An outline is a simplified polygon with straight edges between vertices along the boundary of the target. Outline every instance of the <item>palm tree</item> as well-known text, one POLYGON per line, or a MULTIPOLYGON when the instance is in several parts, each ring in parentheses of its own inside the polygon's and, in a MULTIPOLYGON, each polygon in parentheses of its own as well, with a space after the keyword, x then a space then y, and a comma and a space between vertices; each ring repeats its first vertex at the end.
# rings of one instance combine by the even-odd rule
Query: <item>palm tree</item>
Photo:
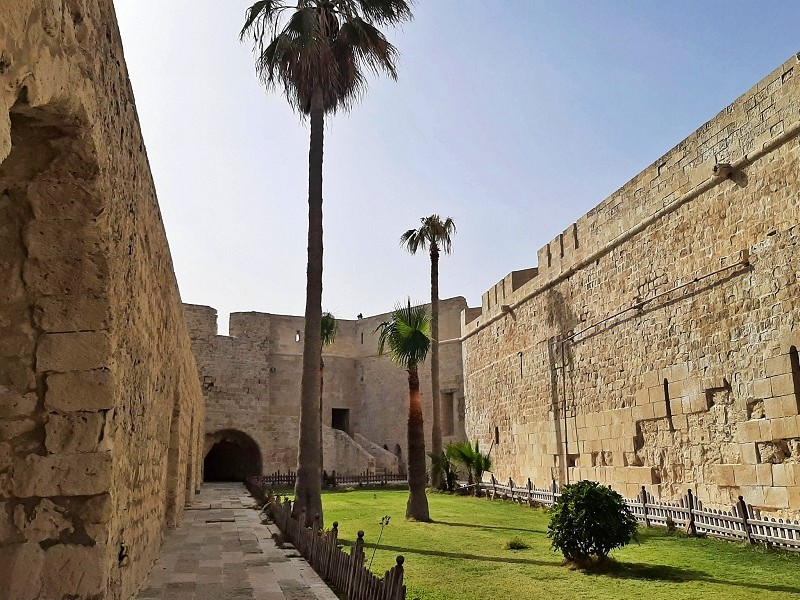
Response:
MULTIPOLYGON (((400 243, 413 255, 419 250, 429 249, 431 264, 431 336, 433 340, 431 358, 432 403, 433 411, 432 436, 432 453, 439 455, 442 451, 442 434, 440 412, 439 355, 439 331, 438 326, 439 312, 438 267, 440 251, 449 254, 452 248, 451 235, 457 231, 454 221, 448 216, 443 222, 439 215, 435 214, 421 219, 421 226, 417 229, 408 230, 401 236, 400 243)), ((442 488, 443 480, 441 471, 435 464, 432 473, 432 486, 442 488)))
POLYGON ((476 485, 473 489, 473 493, 477 493, 477 486, 481 481, 483 472, 491 470, 491 458, 488 454, 484 455, 480 450, 478 441, 476 441, 474 447, 468 442, 459 442, 448 445, 447 450, 448 457, 453 461, 462 464, 467 472, 469 486, 476 485))
MULTIPOLYGON (((334 343, 339 326, 338 322, 334 315, 329 312, 322 313, 321 326, 321 343, 323 348, 334 343)), ((324 368, 324 358, 320 357, 320 387, 319 410, 319 438, 320 468, 324 464, 323 459, 323 404, 324 368)))
POLYGON ((412 18, 408 0, 298 0, 293 6, 285 0, 258 0, 247 10, 240 40, 252 37, 256 56, 256 70, 267 89, 281 89, 292 107, 304 117, 310 117, 308 255, 300 426, 297 482, 295 488, 294 517, 306 509, 306 524, 311 524, 316 514, 322 514, 321 495, 321 467, 319 463, 318 438, 319 365, 321 358, 321 318, 323 251, 322 210, 323 140, 325 115, 350 109, 366 88, 365 71, 384 72, 396 79, 396 49, 376 26, 397 24, 412 18))
POLYGON ((380 332, 378 347, 379 355, 387 351, 392 360, 408 372, 409 398, 409 407, 407 431, 408 449, 407 455, 408 467, 409 495, 407 506, 406 517, 421 521, 430 521, 428 504, 425 490, 426 486, 426 473, 424 425, 420 396, 418 365, 425 360, 430 348, 429 326, 430 322, 424 306, 412 306, 409 299, 407 306, 398 305, 391 314, 390 320, 382 323, 375 330, 380 332))

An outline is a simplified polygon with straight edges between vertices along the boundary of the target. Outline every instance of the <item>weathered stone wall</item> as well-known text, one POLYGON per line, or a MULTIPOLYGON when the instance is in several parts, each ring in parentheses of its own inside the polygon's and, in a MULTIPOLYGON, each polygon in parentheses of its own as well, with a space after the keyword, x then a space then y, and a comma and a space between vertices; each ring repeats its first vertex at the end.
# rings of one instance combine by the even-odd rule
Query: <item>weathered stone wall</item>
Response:
POLYGON ((5 0, 0 21, 0 598, 128 598, 136 592, 157 556, 164 526, 175 523, 201 480, 199 455, 204 408, 168 248, 138 124, 111 0, 58 1, 5 0))
POLYGON ((748 503, 777 512, 800 512, 800 372, 796 350, 800 345, 798 270, 800 266, 800 61, 794 57, 538 252, 539 268, 510 274, 484 295, 482 309, 469 309, 463 314, 464 357, 467 397, 467 434, 489 447, 497 427, 500 443, 492 450, 497 476, 541 483, 587 478, 605 482, 631 497, 644 485, 663 497, 677 497, 692 486, 702 499, 728 505, 742 494, 748 503), (734 165, 730 178, 724 165, 714 172, 715 163, 734 165))
MULTIPOLYGON (((218 431, 240 430, 260 447, 263 473, 296 469, 304 322, 302 317, 255 313, 233 313, 230 320, 230 336, 217 336, 216 310, 205 306, 184 305, 206 399, 206 453, 219 438, 218 431)), ((340 320, 336 341, 324 350, 323 422, 324 428, 324 469, 350 473, 385 468, 396 471, 405 460, 408 389, 406 373, 387 358, 377 356, 376 326, 389 316, 385 314, 355 321, 340 320), (349 437, 331 429, 333 408, 350 410, 349 437)), ((441 373, 442 389, 451 392, 443 398, 453 404, 449 439, 463 439, 463 385, 460 342, 442 346, 441 373)), ((443 339, 457 339, 460 331, 460 312, 467 306, 463 297, 441 301, 440 327, 443 339)), ((430 441, 432 415, 429 364, 421 369, 422 395, 427 437, 430 441)))

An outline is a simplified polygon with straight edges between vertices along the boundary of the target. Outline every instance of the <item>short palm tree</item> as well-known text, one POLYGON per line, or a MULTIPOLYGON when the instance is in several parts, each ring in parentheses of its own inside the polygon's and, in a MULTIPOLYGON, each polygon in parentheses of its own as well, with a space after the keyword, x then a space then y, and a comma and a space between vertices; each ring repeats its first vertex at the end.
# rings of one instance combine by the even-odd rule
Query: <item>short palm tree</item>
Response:
MULTIPOLYGON (((431 363, 432 401, 433 412, 431 452, 438 455, 442 452, 442 432, 441 423, 439 369, 439 302, 438 265, 441 251, 448 255, 452 249, 451 235, 457 231, 454 221, 449 217, 444 220, 437 214, 421 218, 421 226, 417 229, 408 230, 401 236, 400 243, 413 255, 419 250, 429 249, 431 265, 431 334, 432 340, 431 363)), ((444 483, 442 471, 435 464, 432 473, 432 486, 442 488, 444 483)))
MULTIPOLYGON (((334 315, 329 312, 322 313, 321 326, 321 338, 322 348, 330 345, 334 343, 339 326, 338 322, 334 315)), ((324 358, 320 357, 320 387, 319 410, 319 439, 320 465, 324 465, 323 442, 323 398, 324 376, 324 358)))
POLYGON ((409 494, 406 517, 421 521, 430 521, 429 511, 426 493, 426 464, 424 424, 420 395, 418 365, 424 361, 430 348, 429 326, 430 322, 424 306, 412 306, 410 300, 406 306, 399 305, 391 314, 390 320, 380 324, 376 330, 380 332, 378 346, 379 354, 387 353, 395 363, 406 369, 408 374, 409 396, 409 407, 407 433, 408 447, 407 457, 408 465, 409 494))
MULTIPOLYGON (((476 441, 474 447, 468 442, 459 442, 448 445, 446 452, 449 458, 453 461, 461 464, 467 472, 469 485, 478 484, 481 482, 483 472, 491 470, 491 457, 487 454, 481 453, 478 442, 476 441)), ((472 490, 477 491, 477 486, 472 490)))
POLYGON ((296 0, 296 5, 283 0, 259 0, 247 9, 240 39, 253 38, 256 57, 256 70, 267 89, 281 89, 293 108, 303 116, 310 117, 308 257, 301 399, 300 430, 294 516, 306 509, 306 524, 311 524, 316 514, 322 514, 321 493, 321 466, 319 462, 319 367, 321 356, 322 273, 323 263, 322 207, 323 143, 325 115, 350 109, 366 88, 365 71, 384 72, 396 79, 396 50, 377 27, 383 25, 394 25, 412 18, 408 0, 296 0))

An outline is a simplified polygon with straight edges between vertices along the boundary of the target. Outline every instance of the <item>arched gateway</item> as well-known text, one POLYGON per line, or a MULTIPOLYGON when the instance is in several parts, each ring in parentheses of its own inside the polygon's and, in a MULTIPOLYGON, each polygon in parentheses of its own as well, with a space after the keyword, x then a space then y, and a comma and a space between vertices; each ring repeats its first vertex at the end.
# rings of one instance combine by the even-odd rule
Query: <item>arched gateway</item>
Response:
POLYGON ((260 449, 252 438, 239 430, 229 429, 206 435, 206 453, 204 463, 205 481, 242 481, 253 475, 260 475, 262 471, 262 461, 260 449))

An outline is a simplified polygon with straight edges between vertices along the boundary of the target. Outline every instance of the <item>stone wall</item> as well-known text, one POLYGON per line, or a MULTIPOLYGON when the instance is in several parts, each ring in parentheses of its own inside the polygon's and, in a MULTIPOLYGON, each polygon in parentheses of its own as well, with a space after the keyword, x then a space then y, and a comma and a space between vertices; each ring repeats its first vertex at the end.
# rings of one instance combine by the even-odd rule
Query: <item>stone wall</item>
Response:
MULTIPOLYGON (((257 313, 233 313, 230 318, 230 336, 218 336, 214 308, 184 304, 206 399, 206 452, 210 451, 222 431, 241 431, 257 444, 261 452, 261 469, 265 474, 296 469, 304 322, 302 317, 257 313)), ((389 316, 385 314, 354 321, 340 320, 336 341, 324 350, 323 420, 324 432, 324 466, 325 470, 351 473, 384 468, 396 471, 405 460, 408 389, 406 373, 384 356, 378 357, 376 326, 389 316), (332 429, 332 409, 349 409, 349 436, 332 429)), ((443 400, 452 404, 448 439, 462 439, 464 413, 461 351, 459 342, 460 312, 467 306, 463 297, 441 301, 440 329, 442 339, 456 339, 442 347, 441 374, 443 400)), ((430 443, 432 413, 429 364, 421 369, 422 396, 427 438, 430 443)))
POLYGON ((798 271, 800 264, 800 151, 800 58, 795 56, 539 251, 537 268, 510 274, 484 294, 481 309, 469 309, 462 315, 467 399, 467 435, 489 446, 497 428, 499 440, 492 453, 497 476, 543 483, 587 478, 607 483, 631 497, 644 485, 661 497, 676 498, 691 486, 703 500, 728 505, 741 494, 751 504, 776 512, 800 513, 800 369, 797 358, 800 337, 798 271))
POLYGON ((199 455, 204 408, 167 244, 144 149, 111 1, 5 0, 0 21, 0 598, 129 598, 137 591, 157 556, 164 527, 176 523, 201 480, 199 455))

